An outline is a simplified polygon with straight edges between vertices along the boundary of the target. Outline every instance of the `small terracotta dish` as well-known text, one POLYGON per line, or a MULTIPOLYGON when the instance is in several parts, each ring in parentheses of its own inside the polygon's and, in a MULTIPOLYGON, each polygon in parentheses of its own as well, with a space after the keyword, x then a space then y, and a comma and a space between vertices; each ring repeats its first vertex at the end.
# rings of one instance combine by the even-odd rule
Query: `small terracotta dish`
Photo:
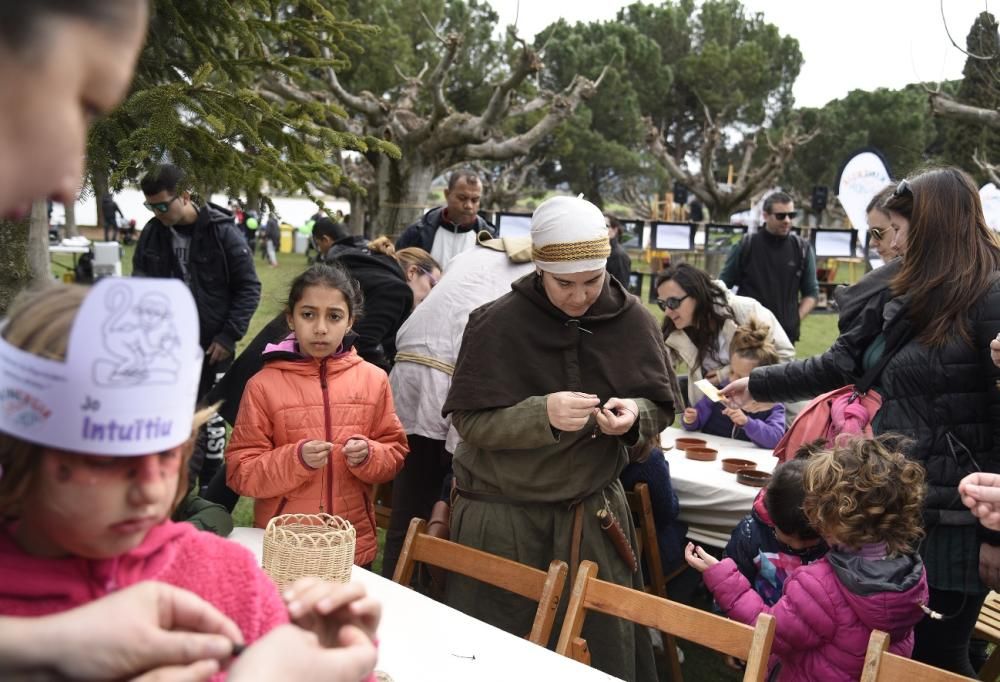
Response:
POLYGON ((682 438, 676 438, 673 446, 680 450, 685 450, 690 447, 704 448, 708 445, 704 439, 680 437, 682 438))
POLYGON ((744 469, 736 472, 737 482, 742 484, 755 487, 762 487, 766 485, 771 478, 771 474, 767 472, 761 471, 754 469, 744 469))
POLYGON ((726 458, 721 460, 722 469, 729 473, 736 473, 741 470, 748 469, 756 469, 756 464, 754 461, 736 458, 726 458))
POLYGON ((688 446, 686 449, 686 458, 698 461, 713 461, 717 458, 718 454, 717 450, 705 447, 694 447, 688 446))

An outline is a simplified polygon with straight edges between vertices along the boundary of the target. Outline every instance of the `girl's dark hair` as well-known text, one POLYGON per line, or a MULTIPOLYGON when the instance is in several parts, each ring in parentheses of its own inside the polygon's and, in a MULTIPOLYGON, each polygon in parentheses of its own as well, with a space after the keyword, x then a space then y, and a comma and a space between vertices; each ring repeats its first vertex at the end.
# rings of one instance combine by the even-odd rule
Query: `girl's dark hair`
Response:
POLYGON ((301 299, 306 288, 314 286, 322 286, 338 290, 343 294, 347 302, 349 316, 355 320, 363 316, 363 295, 359 283, 339 264, 318 264, 312 266, 293 280, 291 286, 287 303, 287 309, 289 313, 293 312, 295 306, 301 299))
MULTIPOLYGON (((697 349, 696 365, 700 367, 707 356, 719 361, 717 343, 718 337, 726 320, 735 318, 735 313, 727 302, 725 290, 713 281, 707 273, 687 263, 668 267, 658 275, 654 286, 655 290, 666 281, 675 281, 695 302, 695 310, 691 326, 684 330, 697 349)), ((664 338, 676 330, 669 316, 664 315, 662 330, 664 338)))
POLYGON ((994 271, 1000 269, 1000 240, 986 224, 978 191, 971 178, 959 168, 946 167, 928 170, 902 183, 884 204, 885 209, 903 216, 910 223, 902 268, 890 285, 894 295, 909 294, 908 313, 920 341, 927 345, 940 347, 956 335, 967 343, 973 343, 968 317, 969 310, 991 286, 994 271))
POLYGON ((148 4, 148 0, 11 0, 0 2, 0 45, 14 52, 24 52, 38 41, 42 23, 46 20, 55 17, 72 18, 86 20, 114 32, 124 26, 128 26, 136 10, 148 4))
POLYGON ((758 366, 777 365, 780 359, 772 339, 770 327, 752 318, 748 323, 737 328, 730 343, 730 357, 737 355, 755 362, 758 366))
POLYGON ((805 540, 817 539, 819 535, 810 523, 803 509, 805 491, 803 481, 808 459, 798 458, 786 462, 776 468, 765 492, 764 503, 774 525, 784 533, 805 540))

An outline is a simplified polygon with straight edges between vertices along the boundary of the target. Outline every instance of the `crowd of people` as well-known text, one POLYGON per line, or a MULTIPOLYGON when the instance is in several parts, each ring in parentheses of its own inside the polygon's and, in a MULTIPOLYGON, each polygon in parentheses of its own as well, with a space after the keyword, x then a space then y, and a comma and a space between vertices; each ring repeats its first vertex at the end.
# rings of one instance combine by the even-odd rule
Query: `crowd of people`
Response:
MULTIPOLYGON (((779 192, 764 199, 764 228, 735 244, 718 279, 688 263, 669 266, 653 282, 661 321, 627 290, 630 258, 618 242, 622 223, 583 198, 556 196, 536 207, 527 239, 500 236, 478 213, 483 180, 467 168, 449 176, 444 206, 430 210, 393 243, 385 236, 369 242, 323 214, 310 225, 318 259, 293 280, 284 310, 236 355, 262 296, 244 216, 192 197, 182 167, 150 166, 140 185, 154 218, 142 230, 129 279, 106 278, 90 289, 63 284, 19 295, 0 330, 0 390, 14 401, 0 417, 0 674, 160 680, 227 679, 367 680, 375 667, 381 606, 357 584, 337 585, 306 578, 280 592, 248 551, 225 539, 238 496, 252 496, 257 527, 282 513, 328 512, 349 519, 357 533, 355 564, 369 569, 379 550, 371 496, 373 485, 395 480, 383 571, 392 576, 408 521, 443 500, 450 504, 450 537, 456 542, 543 569, 554 559, 597 562, 602 579, 639 590, 642 579, 624 554, 638 550, 625 487, 646 480, 653 492, 663 565, 686 563, 702 574, 720 612, 746 624, 769 612, 777 620, 770 667, 777 680, 856 680, 873 628, 889 632, 891 651, 974 677, 969 641, 985 595, 1000 582, 1000 240, 986 225, 975 184, 959 168, 932 168, 883 189, 867 207, 871 245, 885 263, 838 295, 838 338, 819 356, 796 360, 793 346, 818 297, 815 253, 791 228, 797 214, 792 197, 779 192), (658 436, 671 423, 773 449, 788 429, 787 406, 855 383, 874 369, 880 406, 873 415, 848 400, 833 409, 843 436, 807 443, 777 468, 720 556, 688 543, 658 436), (617 521, 626 545, 614 543, 595 520, 599 512, 617 521), (723 399, 712 400, 701 380, 714 384, 723 399)), ((21 217, 34 199, 72 200, 81 181, 85 135, 93 110, 111 111, 125 95, 145 31, 148 7, 142 0, 39 2, 6 7, 0 33, 0 83, 23 94, 0 114, 0 216, 21 217)), ((655 679, 650 632, 623 620, 591 617, 583 628, 595 667, 627 680, 655 679)), ((453 577, 443 598, 452 606, 519 636, 529 629, 535 605, 468 578, 453 577)))

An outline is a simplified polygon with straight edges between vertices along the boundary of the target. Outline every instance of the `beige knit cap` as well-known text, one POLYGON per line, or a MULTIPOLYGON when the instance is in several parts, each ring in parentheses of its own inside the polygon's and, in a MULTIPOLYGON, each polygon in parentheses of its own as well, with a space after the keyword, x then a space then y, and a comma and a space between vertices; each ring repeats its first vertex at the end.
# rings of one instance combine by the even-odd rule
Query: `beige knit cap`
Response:
POLYGON ((582 198, 558 196, 546 200, 534 211, 531 221, 531 236, 533 260, 540 269, 557 274, 565 274, 603 270, 611 250, 605 219, 598 207, 582 198))

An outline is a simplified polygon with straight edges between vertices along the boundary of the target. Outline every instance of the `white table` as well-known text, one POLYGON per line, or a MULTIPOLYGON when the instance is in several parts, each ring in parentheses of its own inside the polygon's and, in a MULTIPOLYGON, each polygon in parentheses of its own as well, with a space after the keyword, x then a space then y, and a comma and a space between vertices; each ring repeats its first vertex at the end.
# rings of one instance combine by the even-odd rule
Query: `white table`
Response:
MULTIPOLYGON (((362 583, 382 604, 383 612, 378 632, 379 654, 377 669, 388 673, 395 682, 458 681, 562 680, 605 681, 617 679, 498 629, 355 565, 351 580, 362 583)), ((253 550, 259 561, 262 556, 263 529, 235 528, 229 538, 253 550)))
POLYGON ((725 547, 732 530, 749 511, 760 488, 737 483, 736 475, 722 470, 721 460, 730 457, 751 460, 757 463, 757 469, 771 472, 777 463, 772 451, 756 447, 750 442, 716 436, 695 431, 689 432, 679 428, 669 427, 661 433, 661 443, 664 448, 664 455, 669 464, 673 488, 678 497, 680 509, 679 519, 689 524, 688 536, 693 540, 716 547, 725 547), (718 450, 718 458, 710 463, 687 459, 684 452, 675 448, 667 449, 679 437, 699 438, 706 441, 708 447, 718 450))

